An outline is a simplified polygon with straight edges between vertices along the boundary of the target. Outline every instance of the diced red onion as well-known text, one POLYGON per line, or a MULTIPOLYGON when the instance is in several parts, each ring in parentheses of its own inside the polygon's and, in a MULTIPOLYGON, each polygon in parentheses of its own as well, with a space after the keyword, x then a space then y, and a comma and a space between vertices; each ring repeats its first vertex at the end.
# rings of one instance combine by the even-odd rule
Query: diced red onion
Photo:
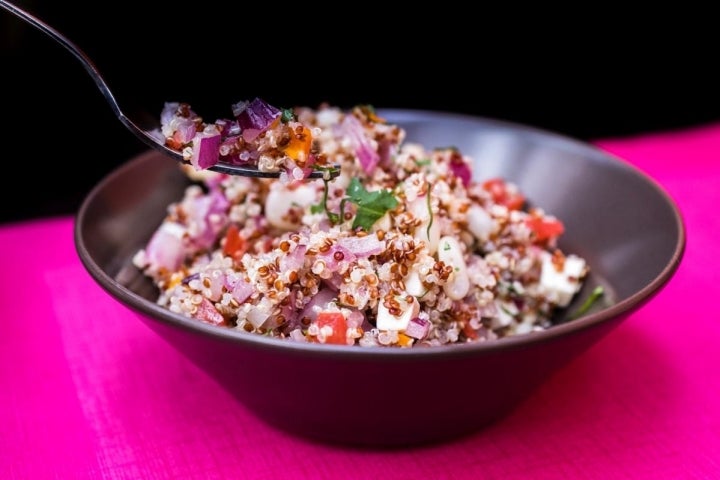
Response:
POLYGON ((450 169, 453 174, 460 179, 464 186, 468 186, 471 181, 472 177, 472 172, 470 166, 461 158, 459 156, 453 155, 450 162, 450 169))
POLYGON ((216 126, 224 138, 232 136, 237 136, 240 132, 240 128, 238 124, 237 120, 220 119, 215 122, 216 126))
POLYGON ((193 139, 193 152, 190 162, 195 168, 200 170, 208 168, 218 163, 219 159, 219 152, 221 141, 221 134, 216 130, 198 132, 193 139))
POLYGON ((193 139, 197 132, 197 124, 192 120, 185 118, 177 118, 172 124, 174 128, 173 138, 177 141, 183 145, 188 143, 193 139))
POLYGON ((248 311, 247 319, 255 328, 259 328, 263 325, 270 315, 271 313, 261 308, 253 308, 248 311))
POLYGON ((348 328, 362 328, 365 323, 366 319, 364 313, 357 310, 352 310, 347 316, 346 321, 348 328))
POLYGON ((335 272, 333 275, 326 279, 322 279, 322 285, 327 288, 337 293, 344 284, 344 278, 339 273, 335 272))
POLYGON ((415 317, 410 320, 404 332, 408 336, 417 339, 423 339, 428 333, 431 325, 430 321, 419 317, 415 317))
POLYGON ((215 240, 219 232, 223 227, 225 221, 227 209, 229 208, 229 201, 222 192, 216 189, 213 189, 206 195, 190 199, 184 203, 184 209, 188 216, 188 224, 193 226, 191 239, 194 246, 201 249, 210 247, 215 240))
POLYGON ((326 308, 328 303, 334 300, 336 293, 329 289, 322 289, 314 296, 313 296, 303 309, 299 315, 300 319, 307 317, 312 321, 315 321, 318 312, 326 308))
POLYGON ((225 321, 224 317, 220 314, 211 301, 204 297, 203 296, 201 302, 194 317, 204 322, 209 323, 213 325, 223 325, 225 321))
POLYGON ((281 110, 268 104, 260 98, 256 98, 250 102, 239 102, 233 106, 233 112, 243 133, 243 138, 247 141, 252 141, 261 133, 265 131, 281 114, 281 110))
POLYGON ((305 253, 308 248, 304 245, 298 245, 292 252, 285 256, 281 258, 281 271, 299 270, 303 267, 305 260, 305 253))
POLYGON ((245 279, 239 279, 235 284, 231 292, 231 296, 239 303, 245 302, 252 294, 256 290, 253 284, 244 280, 245 279))
POLYGON ((233 116, 237 118, 238 116, 246 110, 249 104, 249 101, 241 101, 232 105, 232 110, 233 116))
MULTIPOLYGON (((296 291, 291 291, 287 298, 288 302, 281 306, 280 310, 280 314, 273 319, 276 326, 279 326, 285 324, 289 325, 293 325, 297 323, 297 317, 298 311, 295 307, 296 299, 296 291)), ((266 322, 266 327, 268 326, 266 322)))
POLYGON ((358 160, 364 171, 368 174, 372 172, 380 161, 380 157, 371 139, 367 137, 366 133, 359 119, 349 113, 344 118, 340 125, 341 131, 341 135, 346 136, 351 142, 358 160))
POLYGON ((378 239, 377 235, 372 234, 361 237, 356 236, 344 237, 338 239, 338 244, 345 248, 358 257, 366 257, 380 253, 385 249, 385 242, 378 239))
POLYGON ((169 271, 177 271, 181 266, 185 256, 186 250, 183 242, 183 238, 186 232, 185 228, 180 224, 172 222, 164 222, 155 232, 146 246, 145 253, 146 259, 150 268, 154 270, 161 268, 167 269, 169 271))
POLYGON ((300 342, 308 342, 308 340, 302 332, 301 328, 296 328, 290 332, 289 336, 292 340, 300 342))
POLYGON ((335 244, 326 252, 316 255, 324 260, 327 270, 334 272, 338 270, 340 262, 354 262, 357 257, 348 249, 341 245, 335 244))

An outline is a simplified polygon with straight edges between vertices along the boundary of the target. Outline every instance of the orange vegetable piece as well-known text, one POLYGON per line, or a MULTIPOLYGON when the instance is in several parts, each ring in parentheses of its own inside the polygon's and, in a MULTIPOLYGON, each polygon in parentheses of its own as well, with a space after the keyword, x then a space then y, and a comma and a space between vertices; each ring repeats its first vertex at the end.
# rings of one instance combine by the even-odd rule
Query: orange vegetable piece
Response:
POLYGON ((399 333, 398 334, 398 345, 402 347, 407 347, 412 345, 414 340, 413 338, 401 332, 399 333))
POLYGON ((303 163, 307 161, 309 157, 313 138, 310 129, 302 125, 299 125, 290 129, 290 141, 283 149, 284 153, 297 162, 303 163))

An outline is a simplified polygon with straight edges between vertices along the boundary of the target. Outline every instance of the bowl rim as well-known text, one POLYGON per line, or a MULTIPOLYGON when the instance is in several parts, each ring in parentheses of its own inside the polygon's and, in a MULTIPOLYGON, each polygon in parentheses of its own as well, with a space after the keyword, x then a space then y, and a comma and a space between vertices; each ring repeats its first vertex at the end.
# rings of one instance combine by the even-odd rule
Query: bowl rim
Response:
POLYGON ((87 212, 94 199, 105 186, 147 157, 158 155, 155 150, 141 152, 110 172, 91 189, 82 202, 75 216, 74 229, 74 241, 77 254, 87 271, 102 288, 123 305, 136 313, 143 314, 151 320, 210 337, 214 340, 236 343, 245 347, 280 351, 304 356, 358 358, 369 356, 376 359, 395 360, 488 354, 496 351, 520 348, 557 339, 628 315, 643 305, 660 291, 671 279, 681 263, 686 247, 686 227, 679 206, 659 182, 631 163, 588 142, 530 125, 488 117, 435 110, 377 108, 378 114, 410 119, 420 117, 450 119, 482 123, 488 126, 541 136, 545 139, 560 142, 567 148, 571 148, 614 163, 650 186, 671 212, 678 233, 672 254, 662 270, 649 282, 630 296, 596 312, 542 330, 494 340, 420 348, 365 348, 354 345, 335 345, 292 341, 262 336, 224 327, 213 326, 171 311, 142 297, 110 277, 95 263, 84 242, 82 231, 87 212))

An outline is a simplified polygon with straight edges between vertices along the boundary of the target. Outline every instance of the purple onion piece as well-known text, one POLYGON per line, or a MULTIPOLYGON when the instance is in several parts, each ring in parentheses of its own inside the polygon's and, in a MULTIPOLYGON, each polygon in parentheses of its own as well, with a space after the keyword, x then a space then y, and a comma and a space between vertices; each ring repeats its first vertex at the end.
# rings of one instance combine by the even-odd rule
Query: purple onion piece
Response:
POLYGON ((211 301, 204 297, 203 297, 194 317, 206 323, 217 325, 225 325, 225 320, 221 313, 219 312, 211 301))
POLYGON ((281 114, 281 110, 268 104, 260 98, 256 98, 249 103, 241 102, 233 106, 233 112, 237 120, 239 126, 243 132, 247 131, 252 132, 251 139, 244 135, 246 140, 251 141, 258 135, 266 130, 281 114))
POLYGON ((428 334, 430 327, 430 321, 428 320, 417 317, 410 320, 406 328, 404 333, 408 336, 417 339, 423 339, 428 334))
POLYGON ((177 141, 184 145, 191 141, 197 133, 197 124, 193 120, 184 118, 178 118, 175 125, 175 137, 177 141))
POLYGON ((380 156, 370 138, 368 138, 361 122, 354 115, 346 115, 340 126, 342 134, 348 138, 352 142, 358 161, 365 172, 369 174, 375 169, 380 160, 380 156))
POLYGON ((166 222, 159 227, 152 236, 145 250, 148 263, 151 268, 156 269, 164 268, 169 271, 177 271, 185 258, 186 250, 183 241, 183 237, 186 230, 180 224, 172 222, 166 222))
POLYGON ((358 257, 367 257, 371 255, 375 255, 381 253, 385 248, 385 242, 379 240, 376 235, 367 235, 363 237, 352 236, 350 237, 342 237, 338 240, 338 244, 351 252, 358 257))
POLYGON ((220 119, 215 122, 216 126, 219 130, 223 138, 240 135, 240 129, 237 120, 224 119, 220 119))
POLYGON ((231 292, 232 297, 239 303, 243 303, 253 294, 255 290, 255 286, 248 282, 243 279, 239 279, 233 288, 231 292))
POLYGON ((218 132, 207 133, 209 132, 199 132, 193 139, 193 153, 190 162, 196 169, 201 170, 206 169, 218 163, 219 159, 219 152, 222 135, 218 132))
POLYGON ((189 284, 192 280, 199 279, 200 277, 199 273, 194 273, 182 279, 181 283, 184 285, 185 285, 189 284))
POLYGON ((467 187, 471 181, 472 177, 472 172, 470 166, 464 161, 460 158, 453 156, 450 163, 450 169, 455 176, 459 178, 465 187, 467 187))

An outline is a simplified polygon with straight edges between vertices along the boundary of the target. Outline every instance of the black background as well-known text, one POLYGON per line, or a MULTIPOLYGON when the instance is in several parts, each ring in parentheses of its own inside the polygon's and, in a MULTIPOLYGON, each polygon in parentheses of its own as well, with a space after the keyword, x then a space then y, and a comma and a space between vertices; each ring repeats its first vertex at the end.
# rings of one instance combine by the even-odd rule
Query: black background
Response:
MULTIPOLYGON (((284 6, 275 3, 211 2, 182 6, 174 2, 93 2, 36 0, 15 2, 67 35, 92 58, 123 102, 130 100, 158 116, 164 101, 186 101, 211 120, 227 113, 232 103, 258 96, 279 107, 298 105, 316 106, 325 101, 345 108, 361 102, 379 107, 443 110, 491 117, 531 125, 584 140, 682 128, 720 120, 714 34, 698 25, 683 23, 680 15, 670 24, 644 18, 621 25, 624 12, 612 12, 611 21, 588 22, 593 12, 581 15, 518 11, 490 15, 481 5, 473 10, 446 5, 391 15, 387 5, 343 4, 332 10, 311 4, 284 6)), ((147 148, 121 125, 80 63, 59 45, 0 9, 0 117, 2 121, 2 175, 0 223, 74 212, 91 187, 111 170, 147 148)))

